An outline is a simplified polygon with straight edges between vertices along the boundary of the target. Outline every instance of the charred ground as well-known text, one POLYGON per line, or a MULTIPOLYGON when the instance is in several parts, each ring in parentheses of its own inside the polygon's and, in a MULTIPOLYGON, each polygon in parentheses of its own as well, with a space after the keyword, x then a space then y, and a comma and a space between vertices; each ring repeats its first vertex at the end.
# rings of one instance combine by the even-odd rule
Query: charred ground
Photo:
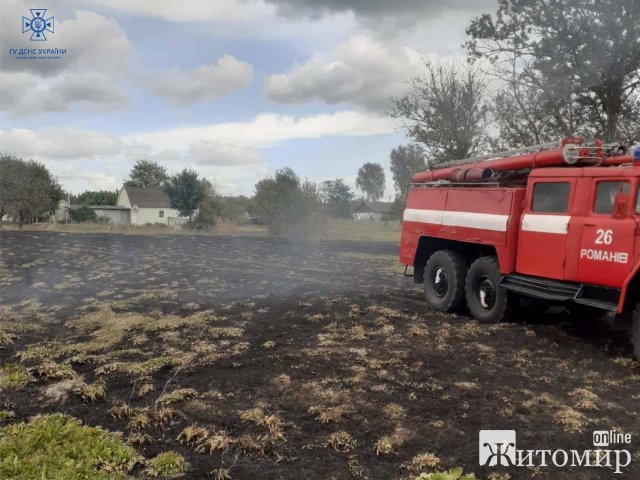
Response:
MULTIPOLYGON (((580 324, 563 313, 498 325, 483 325, 465 316, 444 316, 425 308, 420 288, 401 276, 394 243, 337 242, 300 246, 259 238, 191 236, 139 236, 37 232, 5 232, 1 233, 0 362, 24 368, 31 380, 18 390, 0 390, 0 409, 16 413, 1 423, 24 420, 39 413, 66 412, 90 424, 122 432, 146 458, 175 449, 191 463, 187 478, 206 478, 223 467, 234 478, 409 478, 420 472, 460 466, 482 478, 508 471, 480 468, 477 463, 479 429, 516 429, 520 448, 589 449, 592 431, 619 428, 633 436, 634 463, 619 478, 640 478, 640 372, 625 335, 611 331, 605 324, 580 324)), ((509 470, 511 478, 608 478, 613 473, 600 469, 558 470, 509 470)))

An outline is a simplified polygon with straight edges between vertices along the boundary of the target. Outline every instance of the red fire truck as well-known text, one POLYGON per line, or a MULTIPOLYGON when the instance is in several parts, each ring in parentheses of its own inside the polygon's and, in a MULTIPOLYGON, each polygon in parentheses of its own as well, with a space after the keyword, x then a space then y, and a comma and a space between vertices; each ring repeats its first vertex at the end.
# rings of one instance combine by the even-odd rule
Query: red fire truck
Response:
POLYGON ((569 310, 583 312, 615 312, 615 324, 630 327, 636 356, 640 357, 640 164, 640 146, 630 152, 621 144, 588 143, 579 138, 567 138, 558 142, 453 162, 414 175, 408 190, 406 210, 403 215, 400 262, 413 268, 414 282, 423 283, 426 300, 437 311, 456 312, 466 304, 473 317, 482 322, 500 322, 524 299, 534 305, 565 305, 569 310))

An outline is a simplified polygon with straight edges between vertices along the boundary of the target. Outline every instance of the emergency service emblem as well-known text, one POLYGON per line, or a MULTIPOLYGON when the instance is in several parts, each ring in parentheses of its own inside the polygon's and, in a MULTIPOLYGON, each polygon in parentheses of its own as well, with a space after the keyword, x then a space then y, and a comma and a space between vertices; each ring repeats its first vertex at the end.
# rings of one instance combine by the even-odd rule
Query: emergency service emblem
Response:
POLYGON ((45 33, 46 32, 54 33, 54 17, 52 16, 46 19, 46 13, 47 9, 30 9, 31 14, 31 18, 22 17, 22 33, 31 32, 30 41, 46 41, 47 39, 45 33))

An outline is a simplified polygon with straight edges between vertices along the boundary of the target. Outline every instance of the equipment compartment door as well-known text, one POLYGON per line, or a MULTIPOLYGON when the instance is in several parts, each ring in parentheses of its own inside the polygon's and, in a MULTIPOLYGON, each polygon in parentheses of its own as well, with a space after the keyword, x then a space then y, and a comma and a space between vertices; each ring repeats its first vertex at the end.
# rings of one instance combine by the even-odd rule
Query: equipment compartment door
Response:
POLYGON ((520 226, 517 261, 517 271, 523 274, 562 280, 564 279, 565 256, 567 241, 568 226, 571 218, 569 213, 575 187, 575 179, 553 180, 539 179, 529 189, 527 195, 527 202, 520 226))

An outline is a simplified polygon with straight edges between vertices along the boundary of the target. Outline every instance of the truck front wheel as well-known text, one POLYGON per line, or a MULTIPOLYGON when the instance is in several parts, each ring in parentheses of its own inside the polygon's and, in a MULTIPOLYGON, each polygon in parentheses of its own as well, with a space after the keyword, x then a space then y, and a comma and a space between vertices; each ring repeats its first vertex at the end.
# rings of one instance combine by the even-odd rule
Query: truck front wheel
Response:
POLYGON ((640 360, 640 303, 638 303, 634 311, 633 316, 633 320, 631 334, 632 345, 633 345, 635 355, 638 360, 640 360))
POLYGON ((483 323, 498 323, 507 318, 511 312, 515 298, 507 291, 499 286, 501 275, 497 258, 493 256, 486 256, 477 258, 470 266, 466 281, 466 302, 474 318, 483 323))
POLYGON ((426 263, 424 275, 424 289, 426 301, 436 310, 444 312, 453 312, 461 308, 464 301, 466 261, 462 255, 452 250, 441 250, 433 253, 426 263))

